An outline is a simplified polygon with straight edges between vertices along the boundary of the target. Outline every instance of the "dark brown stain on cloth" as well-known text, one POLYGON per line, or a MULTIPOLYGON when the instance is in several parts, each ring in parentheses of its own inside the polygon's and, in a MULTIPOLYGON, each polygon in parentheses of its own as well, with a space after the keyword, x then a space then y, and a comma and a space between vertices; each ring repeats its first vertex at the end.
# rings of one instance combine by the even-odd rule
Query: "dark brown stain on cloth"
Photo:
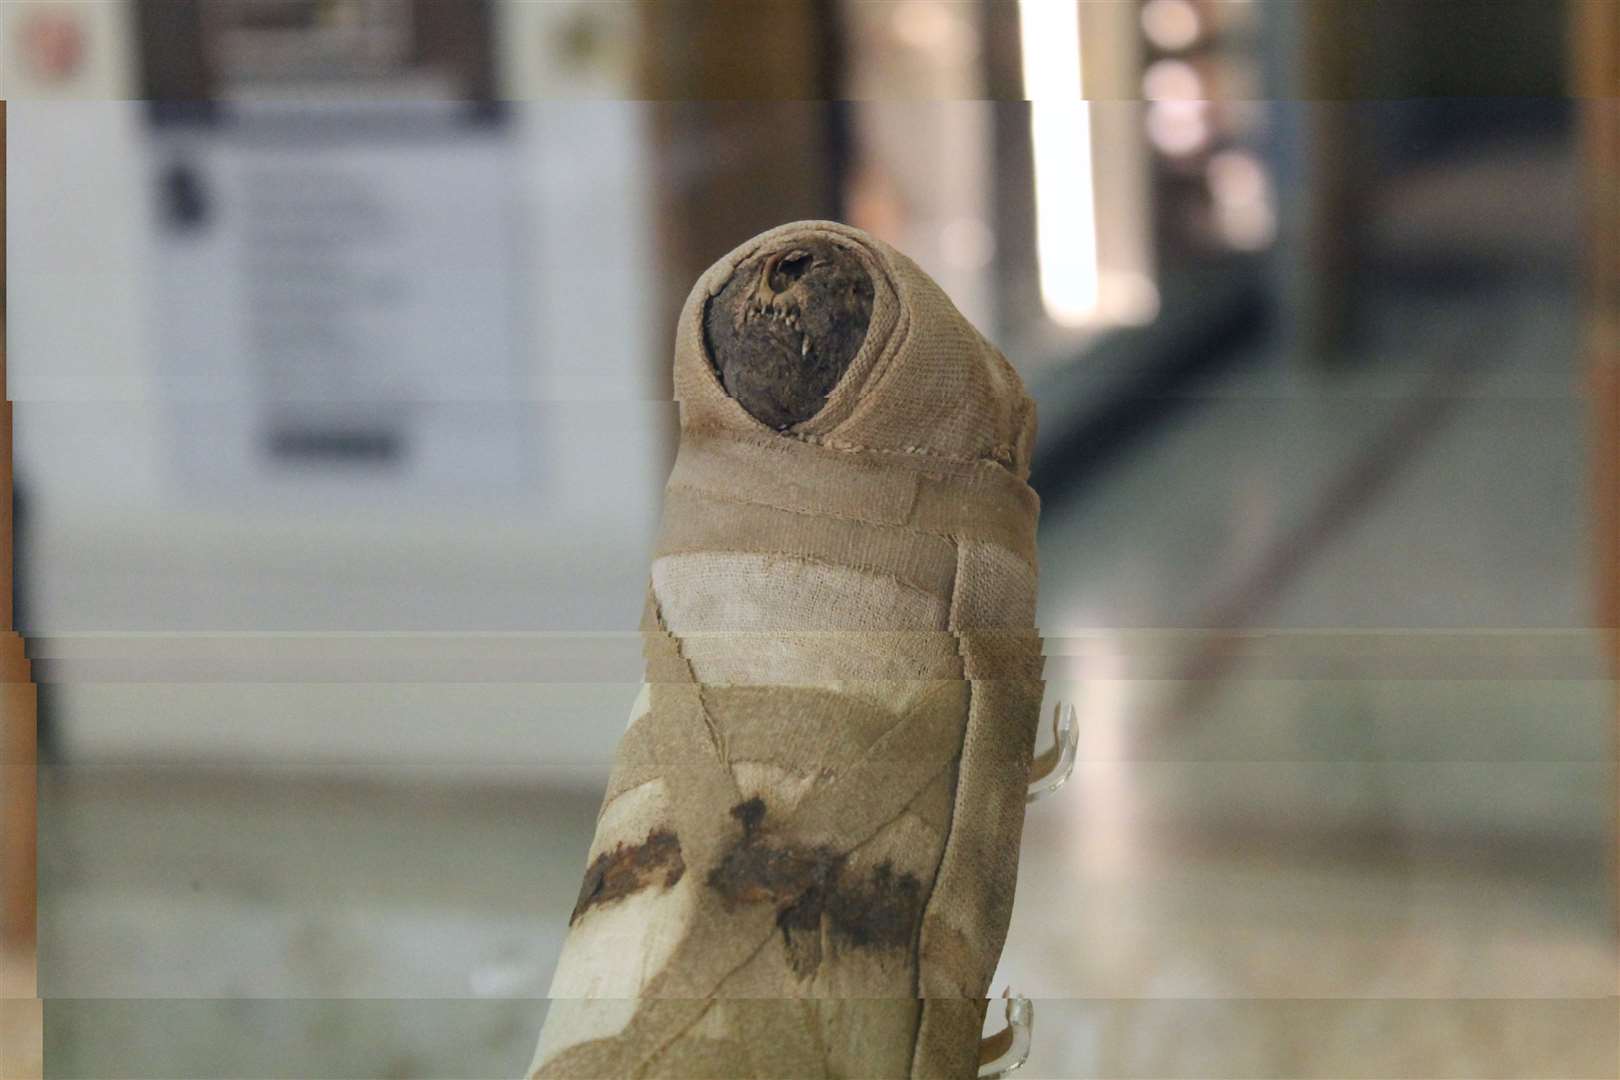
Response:
POLYGON ((881 862, 868 876, 850 872, 845 855, 825 847, 810 848, 767 837, 761 830, 766 809, 758 797, 736 805, 730 813, 743 824, 743 834, 706 879, 728 912, 753 904, 774 904, 791 967, 802 978, 812 977, 822 961, 822 932, 824 927, 832 939, 849 948, 878 950, 909 947, 914 940, 923 903, 923 884, 911 872, 896 873, 890 861, 881 862))
POLYGON ((746 835, 751 835, 757 830, 765 815, 766 809, 762 798, 755 796, 733 807, 729 813, 741 823, 746 835))
POLYGON ((652 832, 643 843, 631 845, 620 843, 612 850, 598 855, 588 868, 575 906, 569 920, 571 926, 587 909, 610 903, 650 886, 672 887, 680 881, 686 870, 679 841, 674 833, 666 829, 652 832))

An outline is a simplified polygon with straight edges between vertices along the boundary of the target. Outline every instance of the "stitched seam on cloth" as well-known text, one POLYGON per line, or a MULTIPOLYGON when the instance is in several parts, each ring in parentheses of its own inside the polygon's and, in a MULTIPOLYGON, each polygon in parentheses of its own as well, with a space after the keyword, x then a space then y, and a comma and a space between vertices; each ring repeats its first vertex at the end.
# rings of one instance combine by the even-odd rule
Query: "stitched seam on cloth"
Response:
MULTIPOLYGON (((668 486, 668 492, 697 496, 739 506, 755 506, 815 519, 825 518, 875 529, 889 530, 955 541, 955 534, 925 529, 912 524, 884 522, 828 510, 811 510, 775 502, 744 497, 733 492, 723 492, 687 484, 668 486)), ((711 551, 715 549, 705 547, 702 551, 711 551)), ((750 549, 747 553, 759 553, 750 549)))
MULTIPOLYGON (((837 438, 831 435, 816 435, 789 431, 777 432, 767 430, 765 439, 759 439, 752 433, 739 433, 718 425, 685 426, 684 431, 706 440, 723 440, 772 451, 772 443, 793 442, 847 454, 852 453, 882 455, 904 462, 908 459, 924 458, 978 469, 987 468, 1006 474, 1023 486, 1028 481, 1006 463, 992 456, 959 456, 922 447, 902 448, 871 446, 837 438)), ((992 452, 1012 444, 999 443, 991 447, 992 452)))
MULTIPOLYGON (((949 454, 920 447, 890 448, 874 447, 837 439, 831 436, 797 435, 789 431, 780 434, 812 445, 845 453, 872 453, 900 457, 922 457, 966 465, 988 465, 1003 470, 1023 482, 1023 477, 1007 463, 993 456, 981 456, 967 457, 949 454)), ((1007 444, 996 444, 989 450, 992 454, 1005 448, 1007 444)))
MULTIPOLYGON (((864 763, 872 761, 874 749, 881 744, 908 722, 910 717, 903 715, 897 717, 885 728, 857 755, 841 766, 841 772, 845 772, 864 763)), ((780 768, 779 762, 758 760, 751 763, 767 764, 780 768)), ((791 827, 796 811, 788 816, 788 826, 791 827)))
POLYGON ((708 999, 694 1018, 680 1027, 650 1052, 636 1067, 631 1080, 644 1077, 658 1057, 705 1018, 712 1009, 715 1003, 714 999, 708 999))
MULTIPOLYGON (((695 554, 743 555, 787 559, 821 568, 837 570, 854 570, 882 580, 931 601, 939 598, 928 590, 908 582, 889 572, 845 564, 833 563, 823 559, 794 552, 708 548, 685 551, 662 552, 658 558, 695 554)), ((683 644, 680 656, 693 676, 693 681, 698 682, 690 660, 686 658, 683 644)), ((767 635, 773 631, 758 631, 767 635)), ((836 632, 835 629, 821 632, 836 632)))
MULTIPOLYGON (((883 759, 879 752, 889 750, 888 743, 897 742, 910 733, 907 729, 922 728, 917 734, 926 734, 926 727, 934 718, 926 711, 933 706, 933 702, 919 702, 870 747, 841 771, 838 777, 802 800, 783 828, 802 837, 813 831, 806 823, 815 824, 812 813, 830 816, 842 826, 837 832, 846 835, 854 833, 853 825, 859 825, 868 837, 881 829, 886 822, 852 822, 826 807, 834 805, 828 801, 846 793, 839 790, 855 783, 860 771, 883 759)), ((889 784, 889 788, 897 788, 907 780, 916 781, 912 797, 899 804, 900 809, 910 806, 916 794, 924 790, 939 774, 940 770, 949 768, 956 759, 955 754, 941 761, 938 767, 918 777, 902 775, 889 784)), ((929 767, 929 761, 922 760, 919 767, 929 767)), ((958 680, 941 680, 940 682, 953 684, 958 680)), ((905 764, 910 767, 914 760, 906 759, 905 764)))
MULTIPOLYGON (((726 747, 723 734, 718 728, 704 699, 703 686, 698 680, 690 659, 686 656, 684 643, 678 635, 671 634, 676 653, 680 658, 690 680, 697 688, 697 701, 711 745, 721 765, 729 770, 726 747)), ((665 633, 669 632, 655 590, 651 594, 651 604, 659 629, 665 633)))
MULTIPOLYGON (((884 829, 897 823, 904 818, 908 818, 931 833, 938 833, 937 829, 915 812, 914 807, 927 793, 928 789, 937 779, 939 774, 937 772, 931 780, 906 804, 906 808, 885 824, 884 829)), ((855 855, 878 841, 884 830, 879 831, 864 839, 846 851, 845 857, 855 855)), ((940 770, 943 772, 950 767, 948 763, 940 770)))
POLYGON ((699 683, 697 697, 699 708, 715 754, 721 766, 729 772, 731 768, 728 743, 725 734, 719 727, 710 710, 706 695, 707 685, 699 683))
MULTIPOLYGON (((928 593, 926 589, 908 583, 891 572, 869 568, 874 564, 835 563, 815 555, 775 547, 764 548, 713 547, 693 544, 659 549, 654 557, 659 558, 688 555, 737 555, 789 559, 840 570, 851 569, 892 580, 916 591, 928 593)), ((911 530, 915 534, 955 543, 959 540, 958 536, 911 530)), ((866 524, 852 519, 840 519, 846 523, 866 524)), ((822 518, 830 516, 817 514, 807 516, 822 518)))
POLYGON ((748 955, 722 974, 716 981, 710 995, 718 994, 728 980, 755 960, 764 949, 775 940, 778 931, 773 923, 759 943, 748 955))

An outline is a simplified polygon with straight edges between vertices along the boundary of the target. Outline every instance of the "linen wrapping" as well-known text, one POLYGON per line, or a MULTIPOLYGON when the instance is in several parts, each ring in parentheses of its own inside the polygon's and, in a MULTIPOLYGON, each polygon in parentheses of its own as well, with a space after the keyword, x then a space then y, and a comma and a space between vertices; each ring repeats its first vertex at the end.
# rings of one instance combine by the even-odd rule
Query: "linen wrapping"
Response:
POLYGON ((730 252, 696 283, 679 318, 674 366, 682 439, 668 484, 643 621, 647 677, 616 755, 533 1068, 534 1077, 972 1077, 986 997, 1010 919, 1028 774, 1042 689, 1041 644, 1034 628, 1038 499, 1027 483, 1035 410, 1014 370, 910 259, 862 231, 831 222, 802 222, 773 229, 730 252), (875 283, 871 318, 864 344, 818 414, 783 433, 766 428, 725 393, 704 344, 704 307, 749 256, 800 239, 824 239, 859 257, 875 283))

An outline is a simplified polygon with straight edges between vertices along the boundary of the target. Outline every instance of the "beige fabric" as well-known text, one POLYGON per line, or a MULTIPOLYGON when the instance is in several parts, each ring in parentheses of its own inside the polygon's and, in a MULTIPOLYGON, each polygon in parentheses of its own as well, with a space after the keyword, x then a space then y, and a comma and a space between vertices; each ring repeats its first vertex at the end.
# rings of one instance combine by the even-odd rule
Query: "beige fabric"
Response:
POLYGON ((1036 498, 1027 485, 1034 411, 1012 369, 908 259, 867 235, 838 224, 811 221, 775 229, 731 252, 697 283, 681 316, 674 366, 683 440, 669 483, 645 618, 648 684, 620 746, 532 1074, 541 1078, 973 1077, 985 997, 1008 926, 1041 682, 1040 642, 1034 631, 1036 498), (868 339, 820 414, 784 434, 767 429, 724 393, 701 343, 704 304, 760 245, 811 235, 845 247, 866 262, 876 287, 868 339))

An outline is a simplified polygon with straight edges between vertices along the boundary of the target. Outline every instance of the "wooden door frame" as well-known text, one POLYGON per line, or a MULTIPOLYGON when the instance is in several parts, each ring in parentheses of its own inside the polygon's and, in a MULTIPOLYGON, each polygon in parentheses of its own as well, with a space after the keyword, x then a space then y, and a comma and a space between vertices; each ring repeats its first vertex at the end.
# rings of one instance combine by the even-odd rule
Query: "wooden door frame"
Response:
MULTIPOLYGON (((42 1004, 38 997, 37 960, 37 714, 35 693, 22 640, 13 627, 12 409, 8 394, 0 394, 0 977, 0 1076, 23 1078, 40 1075, 42 1056, 42 1004)), ((6 102, 0 99, 0 386, 10 390, 5 378, 5 234, 6 102)))
MULTIPOLYGON (((1620 5, 1610 0, 1573 0, 1570 13, 1571 51, 1574 62, 1573 92, 1580 110, 1580 141, 1588 211, 1585 332, 1586 374, 1592 419, 1592 479, 1596 615, 1610 660, 1610 679, 1620 680, 1620 5)), ((1616 917, 1620 920, 1620 776, 1613 776, 1617 848, 1613 856, 1616 875, 1616 917)), ((1612 748, 1620 749, 1620 694, 1616 695, 1612 748)))
MULTIPOLYGON (((0 693, 4 693, 3 716, 0 720, 0 840, 0 948, 31 949, 35 933, 36 885, 37 766, 34 694, 22 641, 13 627, 12 409, 8 394, 0 398, 0 693)), ((6 103, 0 100, 0 253, 5 246, 4 181, 6 103)), ((5 269, 0 258, 0 385, 5 385, 5 269)))

